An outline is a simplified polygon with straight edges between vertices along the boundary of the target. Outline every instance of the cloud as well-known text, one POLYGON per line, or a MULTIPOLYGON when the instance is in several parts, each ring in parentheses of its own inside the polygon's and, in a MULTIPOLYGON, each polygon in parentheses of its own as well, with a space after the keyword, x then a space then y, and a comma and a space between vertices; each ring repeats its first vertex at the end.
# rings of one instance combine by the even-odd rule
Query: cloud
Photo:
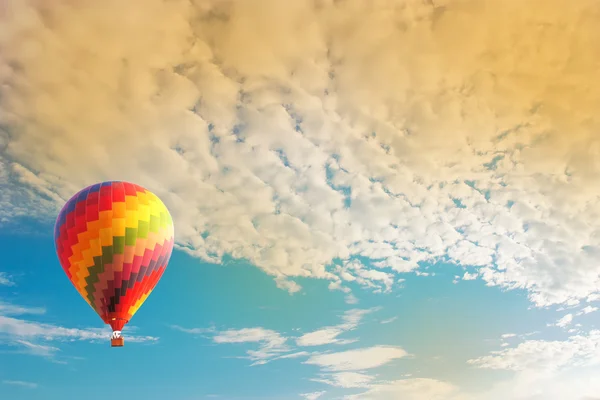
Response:
POLYGON ((216 329, 214 327, 208 328, 186 328, 176 325, 171 325, 171 328, 185 333, 194 334, 198 334, 202 335, 207 334, 212 334, 216 333, 216 329))
POLYGON ((352 339, 346 340, 336 338, 345 331, 337 328, 324 328, 305 334, 297 339, 296 342, 299 346, 318 346, 335 343, 340 344, 348 344, 357 341, 352 339))
POLYGON ((391 318, 380 321, 381 324, 388 324, 395 321, 398 317, 396 315, 395 317, 391 317, 391 318))
POLYGON ((61 350, 56 347, 52 346, 37 344, 24 340, 16 340, 15 343, 20 345, 25 348, 25 351, 30 354, 48 357, 53 356, 57 352, 61 350))
POLYGON ((600 51, 595 44, 597 1, 583 0, 566 9, 560 0, 508 3, 489 0, 390 1, 379 7, 360 1, 296 1, 290 4, 274 0, 244 1, 106 1, 101 8, 92 2, 57 1, 52 7, 32 1, 10 1, 9 12, 1 16, 5 34, 0 40, 0 116, 0 219, 5 225, 26 214, 51 221, 63 201, 85 185, 104 179, 131 179, 155 191, 167 204, 175 219, 178 248, 210 262, 219 262, 224 254, 246 259, 278 279, 278 284, 291 292, 299 289, 292 277, 343 280, 344 270, 326 269, 336 258, 349 263, 354 255, 369 260, 348 275, 351 281, 373 289, 388 290, 393 275, 417 269, 422 262, 442 259, 477 268, 478 276, 490 285, 526 290, 536 306, 573 302, 598 295, 599 288, 598 177, 600 170, 597 108, 600 86, 595 78, 600 51))
POLYGON ((478 275, 476 274, 471 274, 467 272, 466 271, 462 279, 465 280, 474 280, 476 279, 478 275))
POLYGON ((428 378, 406 378, 389 381, 378 382, 369 386, 368 391, 358 394, 345 396, 344 400, 385 400, 392 399, 415 400, 539 400, 558 400, 569 399, 580 400, 593 399, 595 394, 600 390, 600 384, 596 378, 600 370, 594 367, 584 367, 578 369, 555 371, 519 371, 514 376, 494 384, 490 389, 473 392, 465 390, 449 382, 428 378))
MULTIPOLYGON (((259 350, 247 350, 247 358, 253 361, 253 365, 262 365, 273 360, 306 357, 310 353, 303 351, 295 351, 294 347, 288 343, 289 338, 276 331, 260 327, 224 330, 220 331, 215 328, 186 328, 176 325, 171 325, 173 329, 192 334, 210 335, 213 342, 220 344, 253 343, 259 343, 259 350)), ((338 325, 324 328, 293 338, 298 346, 317 346, 329 344, 346 344, 355 342, 357 340, 344 340, 336 338, 341 334, 355 329, 360 323, 364 316, 380 309, 377 307, 369 309, 352 309, 345 312, 342 317, 342 322, 338 325)))
MULTIPOLYGON (((345 262, 343 266, 337 266, 336 271, 340 278, 336 278, 339 283, 343 281, 355 282, 365 287, 372 288, 377 293, 383 292, 387 293, 390 292, 394 283, 394 275, 392 274, 373 269, 370 269, 361 262, 355 260, 351 261, 345 262)), ((374 263, 375 266, 385 267, 384 265, 380 263, 374 263)))
POLYGON ((272 330, 266 329, 259 327, 245 328, 237 330, 233 329, 218 332, 213 338, 214 343, 260 343, 259 350, 248 350, 247 353, 249 359, 253 361, 253 365, 261 365, 266 363, 273 359, 280 358, 281 354, 291 351, 291 347, 286 344, 287 339, 277 332, 272 330))
POLYGON ((327 371, 337 372, 358 371, 375 368, 389 363, 395 360, 408 356, 408 353, 399 347, 393 346, 372 346, 374 347, 361 348, 339 352, 314 354, 304 363, 318 366, 327 371))
POLYGON ((368 387, 370 383, 374 380, 373 376, 355 372, 340 372, 332 374, 322 375, 322 378, 318 379, 312 379, 313 381, 327 384, 333 386, 343 388, 361 388, 368 387))
MULTIPOLYGON (((92 342, 107 342, 110 336, 110 328, 69 328, 11 317, 6 315, 43 314, 46 309, 36 308, 30 308, 0 303, 0 344, 18 347, 23 352, 33 355, 45 357, 58 362, 55 358, 60 348, 50 343, 59 342, 87 341, 92 342)), ((127 335, 126 340, 133 343, 146 342, 155 342, 159 338, 148 336, 127 335)))
POLYGON ((357 340, 347 340, 339 339, 338 336, 346 332, 356 329, 364 316, 379 309, 380 308, 374 308, 365 310, 357 309, 348 310, 344 314, 342 323, 336 326, 327 327, 311 332, 305 334, 296 339, 297 346, 319 346, 329 344, 348 344, 357 340))
POLYGON ((573 319, 573 314, 567 314, 561 318, 557 321, 555 325, 559 327, 564 328, 572 323, 573 319))
MULTIPOLYGON (((111 329, 107 326, 102 328, 70 328, 23 319, 15 317, 25 315, 44 315, 47 309, 39 307, 28 307, 6 303, 0 300, 0 345, 18 347, 20 351, 33 355, 45 357, 60 362, 53 358, 61 350, 52 343, 61 342, 86 341, 93 342, 107 342, 110 336, 111 329)), ((126 335, 126 341, 136 343, 143 342, 156 342, 159 338, 150 336, 126 335)), ((135 332, 135 327, 131 326, 127 331, 135 332)))
POLYGON ((372 374, 367 374, 363 371, 375 369, 390 363, 395 360, 409 355, 401 348, 393 346, 372 346, 374 347, 361 348, 340 352, 312 354, 304 363, 318 366, 321 371, 318 378, 313 378, 312 381, 323 383, 332 386, 346 389, 361 388, 371 388, 376 380, 376 376, 372 374))
POLYGON ((289 344, 290 339, 294 340, 298 347, 310 347, 315 346, 348 344, 357 341, 338 339, 340 334, 356 329, 365 316, 380 309, 380 307, 368 309, 351 309, 344 313, 340 324, 319 329, 294 338, 285 336, 276 331, 260 327, 222 330, 197 328, 183 328, 173 324, 173 329, 192 334, 201 334, 208 333, 212 335, 212 341, 219 344, 241 344, 254 343, 259 344, 258 350, 247 350, 245 358, 252 360, 252 366, 263 365, 274 360, 304 358, 303 364, 314 365, 318 367, 320 371, 317 378, 311 380, 340 388, 362 388, 371 387, 377 376, 364 373, 364 371, 374 369, 388 364, 397 359, 409 356, 402 348, 394 346, 375 346, 338 352, 318 352, 296 351, 296 348, 289 344))
MULTIPOLYGON (((78 340, 85 340, 89 341, 98 340, 102 340, 106 341, 110 336, 110 328, 87 328, 83 329, 75 328, 70 328, 13 318, 0 315, 0 334, 8 335, 12 337, 27 338, 37 338, 47 340, 63 340, 67 341, 78 340)), ((147 336, 126 336, 128 342, 135 342, 156 341, 158 338, 147 336)))
POLYGON ((491 369, 521 371, 529 370, 538 372, 549 371, 555 371, 562 368, 600 364, 600 330, 592 330, 585 334, 574 335, 563 341, 527 340, 514 347, 494 352, 490 355, 469 360, 468 363, 480 368, 491 369))
POLYGON ((411 379, 405 379, 393 381, 386 383, 374 385, 366 392, 355 395, 348 395, 343 398, 347 400, 385 400, 392 399, 415 400, 452 400, 465 399, 459 393, 459 388, 449 383, 437 380, 424 378, 415 378, 411 379))
POLYGON ((352 294, 348 294, 345 298, 345 302, 348 304, 353 305, 357 304, 360 301, 352 294))
POLYGON ((593 398, 600 390, 600 384, 597 379, 600 370, 596 367, 582 367, 582 368, 540 372, 532 371, 523 371, 504 381, 496 384, 489 390, 466 398, 476 400, 480 399, 499 400, 536 400, 540 399, 549 400, 560 400, 567 399, 584 400, 593 398))
POLYGON ((45 308, 37 307, 26 307, 5 303, 0 300, 0 315, 18 315, 31 314, 38 315, 45 314, 46 311, 45 308))
POLYGON ((6 385, 21 386, 19 387, 31 388, 33 389, 38 387, 38 384, 33 382, 22 381, 18 380, 3 380, 2 383, 6 385))
POLYGON ((8 274, 5 272, 0 272, 0 286, 15 286, 16 284, 12 279, 12 277, 8 274))
POLYGON ((324 391, 320 391, 318 392, 314 392, 302 394, 300 396, 304 398, 306 400, 316 400, 323 396, 326 392, 324 391))
POLYGON ((576 314, 578 316, 588 314, 596 311, 599 309, 596 307, 591 306, 587 306, 583 308, 576 314))

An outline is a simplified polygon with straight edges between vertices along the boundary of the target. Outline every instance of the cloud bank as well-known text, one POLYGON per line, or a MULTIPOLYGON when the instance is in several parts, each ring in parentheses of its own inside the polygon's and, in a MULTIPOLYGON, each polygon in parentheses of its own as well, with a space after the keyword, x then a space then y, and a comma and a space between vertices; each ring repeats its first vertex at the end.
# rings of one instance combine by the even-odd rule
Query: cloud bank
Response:
POLYGON ((6 0, 0 11, 0 221, 6 227, 18 216, 52 219, 60 205, 81 187, 102 180, 131 180, 149 188, 163 199, 174 215, 179 248, 205 260, 218 263, 224 254, 246 259, 276 278, 279 285, 292 292, 300 290, 293 277, 318 277, 343 290, 353 283, 384 292, 393 286, 395 275, 418 269, 421 262, 443 260, 477 268, 477 275, 490 285, 528 290, 531 301, 540 306, 598 300, 600 283, 599 127, 597 106, 600 102, 598 1, 580 0, 566 7, 562 0, 507 2, 487 0, 410 0, 186 1, 182 0, 76 1, 6 0))

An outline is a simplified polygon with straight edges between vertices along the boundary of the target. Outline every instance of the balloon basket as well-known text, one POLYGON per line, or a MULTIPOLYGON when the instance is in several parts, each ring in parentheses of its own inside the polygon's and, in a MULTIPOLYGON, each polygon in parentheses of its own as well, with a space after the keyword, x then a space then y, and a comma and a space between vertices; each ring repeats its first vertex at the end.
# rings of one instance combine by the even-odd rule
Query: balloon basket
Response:
POLYGON ((124 340, 121 336, 120 338, 115 338, 111 339, 111 347, 123 347, 124 345, 124 340))

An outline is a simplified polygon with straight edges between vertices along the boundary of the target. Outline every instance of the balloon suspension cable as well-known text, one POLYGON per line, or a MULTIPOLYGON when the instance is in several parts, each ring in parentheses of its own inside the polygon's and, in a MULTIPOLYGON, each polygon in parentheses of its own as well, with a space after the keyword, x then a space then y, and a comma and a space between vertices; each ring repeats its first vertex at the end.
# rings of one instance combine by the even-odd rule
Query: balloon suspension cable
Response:
POLYGON ((121 338, 121 331, 113 331, 111 337, 111 339, 116 339, 121 338))

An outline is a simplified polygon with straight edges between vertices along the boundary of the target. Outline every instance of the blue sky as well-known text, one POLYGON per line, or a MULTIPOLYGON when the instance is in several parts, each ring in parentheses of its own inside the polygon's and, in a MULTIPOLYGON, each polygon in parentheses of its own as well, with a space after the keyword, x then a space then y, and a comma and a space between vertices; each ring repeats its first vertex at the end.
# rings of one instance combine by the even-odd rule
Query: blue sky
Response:
POLYGON ((28 400, 104 396, 111 391, 131 398, 364 400, 591 400, 600 394, 600 203, 599 30, 600 2, 581 0, 564 7, 564 1, 420 0, 230 0, 53 1, 7 0, 0 9, 0 351, 0 397, 28 400), (52 242, 53 224, 61 207, 78 190, 101 181, 131 181, 155 193, 169 209, 175 226, 175 251, 163 279, 124 331, 125 348, 110 348, 109 331, 73 288, 59 266, 52 242))

